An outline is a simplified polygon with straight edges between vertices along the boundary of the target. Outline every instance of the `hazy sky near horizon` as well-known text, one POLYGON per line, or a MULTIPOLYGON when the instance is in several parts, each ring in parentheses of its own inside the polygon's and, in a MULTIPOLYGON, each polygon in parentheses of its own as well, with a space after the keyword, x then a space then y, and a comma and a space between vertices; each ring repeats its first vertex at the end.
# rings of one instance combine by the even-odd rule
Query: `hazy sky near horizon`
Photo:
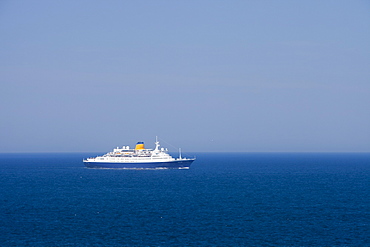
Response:
POLYGON ((147 147, 152 147, 156 136, 186 151, 295 151, 346 152, 370 151, 370 1, 190 1, 10 1, 2 0, 0 7, 0 152, 32 152, 107 151, 116 146, 133 145, 138 141, 145 141, 147 147))

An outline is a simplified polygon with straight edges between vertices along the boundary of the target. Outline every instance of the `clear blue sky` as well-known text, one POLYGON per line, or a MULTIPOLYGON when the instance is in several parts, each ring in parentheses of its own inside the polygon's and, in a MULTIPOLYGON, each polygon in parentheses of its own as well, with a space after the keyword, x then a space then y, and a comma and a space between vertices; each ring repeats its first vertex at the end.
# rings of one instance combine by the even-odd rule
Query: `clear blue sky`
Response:
POLYGON ((13 1, 1 0, 0 8, 0 152, 30 152, 107 151, 116 146, 133 145, 138 141, 145 141, 148 148, 152 147, 156 135, 170 143, 187 151, 321 151, 370 152, 370 1, 168 1, 13 1))

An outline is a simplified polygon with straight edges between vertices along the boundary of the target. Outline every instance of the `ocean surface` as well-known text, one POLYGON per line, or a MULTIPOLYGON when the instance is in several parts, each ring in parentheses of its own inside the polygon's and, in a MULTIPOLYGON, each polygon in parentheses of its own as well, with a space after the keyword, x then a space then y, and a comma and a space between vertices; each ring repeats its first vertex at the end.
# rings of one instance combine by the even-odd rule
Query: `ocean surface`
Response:
POLYGON ((84 167, 82 159, 95 154, 78 153, 44 154, 0 154, 0 246, 7 246, 370 246, 370 153, 196 153, 197 159, 189 170, 135 170, 89 169, 84 167))

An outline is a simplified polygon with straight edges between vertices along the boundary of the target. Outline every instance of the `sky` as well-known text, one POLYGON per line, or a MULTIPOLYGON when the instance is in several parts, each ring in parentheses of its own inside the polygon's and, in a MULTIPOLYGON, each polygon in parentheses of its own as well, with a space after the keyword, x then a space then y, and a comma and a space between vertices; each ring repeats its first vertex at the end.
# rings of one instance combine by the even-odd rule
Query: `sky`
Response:
POLYGON ((369 0, 341 1, 238 1, 196 0, 162 1, 97 1, 1 0, 0 8, 0 152, 107 152, 116 146, 135 145, 137 141, 145 141, 147 149, 153 147, 157 135, 165 148, 181 147, 184 152, 370 152, 370 4, 369 0))

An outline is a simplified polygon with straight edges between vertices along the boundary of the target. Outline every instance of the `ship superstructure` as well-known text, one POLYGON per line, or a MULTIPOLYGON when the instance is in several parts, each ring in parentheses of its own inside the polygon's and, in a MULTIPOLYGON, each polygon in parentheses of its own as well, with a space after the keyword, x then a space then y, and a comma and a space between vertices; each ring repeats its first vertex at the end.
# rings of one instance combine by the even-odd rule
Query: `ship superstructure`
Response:
POLYGON ((189 169, 191 164, 196 158, 185 158, 181 157, 181 151, 179 157, 180 158, 174 158, 169 154, 167 148, 160 148, 159 140, 156 140, 154 149, 146 149, 143 142, 138 142, 133 150, 128 146, 123 146, 122 148, 116 147, 113 151, 97 157, 84 159, 83 161, 86 166, 90 168, 135 168, 139 169, 154 168, 168 168, 189 169))

